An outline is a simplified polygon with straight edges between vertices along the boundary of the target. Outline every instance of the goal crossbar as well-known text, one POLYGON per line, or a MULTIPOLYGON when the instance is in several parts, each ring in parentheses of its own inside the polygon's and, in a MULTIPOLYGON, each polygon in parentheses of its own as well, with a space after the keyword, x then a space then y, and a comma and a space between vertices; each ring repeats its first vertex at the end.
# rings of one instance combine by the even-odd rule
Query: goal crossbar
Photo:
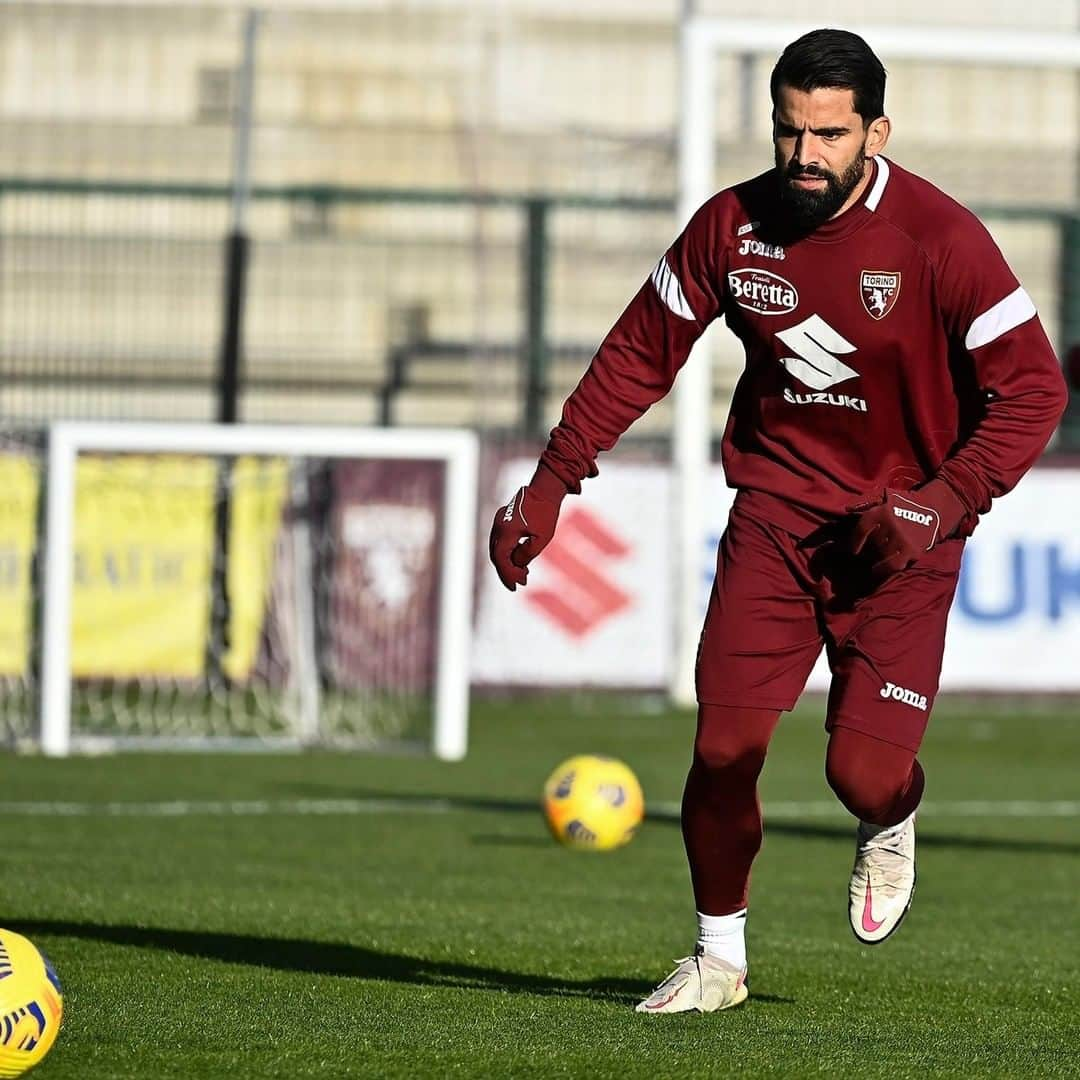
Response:
MULTIPOLYGON (((917 59, 929 62, 944 61, 957 64, 1065 68, 1080 66, 1080 34, 1067 32, 1056 33, 1015 29, 999 30, 943 25, 939 26, 844 22, 844 28, 862 35, 883 59, 917 59)), ((788 44, 821 25, 821 21, 732 19, 695 13, 687 17, 682 27, 704 50, 713 51, 722 46, 725 52, 779 52, 788 44)))
POLYGON ((473 582, 478 448, 474 432, 455 429, 340 429, 321 427, 179 423, 129 423, 57 422, 50 427, 47 460, 46 529, 44 572, 40 736, 42 752, 53 757, 71 753, 71 631, 75 510, 76 464, 79 452, 181 454, 203 455, 438 460, 445 462, 444 495, 445 516, 439 558, 443 569, 439 592, 433 738, 433 753, 444 760, 460 760, 465 754, 468 734, 469 652, 473 582))

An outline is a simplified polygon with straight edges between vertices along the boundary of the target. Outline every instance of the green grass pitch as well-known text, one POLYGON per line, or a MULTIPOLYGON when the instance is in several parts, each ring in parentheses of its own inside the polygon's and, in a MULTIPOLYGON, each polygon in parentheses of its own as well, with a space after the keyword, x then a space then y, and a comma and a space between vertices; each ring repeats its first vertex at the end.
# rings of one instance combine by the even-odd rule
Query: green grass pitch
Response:
POLYGON ((820 703, 808 703, 781 724, 764 776, 767 842, 755 869, 748 933, 752 999, 740 1010, 708 1016, 642 1017, 630 1008, 692 946, 693 907, 677 824, 672 814, 654 816, 628 848, 606 856, 567 852, 548 839, 535 805, 543 778, 562 757, 585 751, 614 753, 636 768, 653 808, 678 800, 693 720, 644 698, 565 696, 477 702, 469 759, 455 766, 415 757, 163 755, 66 760, 0 757, 4 861, 2 924, 27 934, 50 955, 66 988, 65 1025, 40 1080, 399 1077, 982 1077, 1075 1077, 1080 1054, 1080 839, 1077 814, 1080 719, 1077 708, 940 703, 924 748, 929 802, 920 822, 919 887, 905 927, 877 949, 858 945, 846 923, 846 886, 853 848, 851 821, 826 807, 820 703), (175 814, 107 813, 109 805, 175 802, 175 814), (26 813, 26 802, 72 804, 67 814, 26 813), (245 803, 247 814, 204 805, 217 799, 245 803))

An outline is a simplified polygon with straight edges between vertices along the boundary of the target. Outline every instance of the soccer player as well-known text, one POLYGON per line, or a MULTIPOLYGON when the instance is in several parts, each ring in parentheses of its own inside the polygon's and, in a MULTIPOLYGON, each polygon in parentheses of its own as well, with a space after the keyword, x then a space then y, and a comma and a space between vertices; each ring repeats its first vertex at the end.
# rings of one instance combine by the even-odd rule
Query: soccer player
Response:
POLYGON ((742 1003, 748 995, 744 933, 750 869, 763 837, 757 781, 778 716, 794 706, 823 643, 830 667, 825 770, 830 787, 858 822, 849 894, 849 923, 860 942, 878 944, 896 930, 908 909, 915 885, 914 816, 925 786, 918 752, 937 691, 946 625, 965 540, 995 498, 1009 491, 1043 450, 1067 403, 1064 379, 1033 305, 980 221, 933 185, 883 157, 892 125, 884 112, 885 69, 866 43, 853 33, 823 28, 787 46, 771 76, 775 169, 716 194, 699 209, 617 321, 567 402, 530 483, 496 514, 489 547, 493 564, 507 589, 526 584, 528 565, 553 537, 561 501, 597 470, 595 462, 648 407, 668 392, 691 347, 710 322, 722 316, 745 347, 745 368, 736 387, 721 449, 727 481, 737 492, 721 544, 696 667, 698 723, 681 816, 699 923, 696 949, 637 1008, 646 1013, 720 1010, 742 1003))

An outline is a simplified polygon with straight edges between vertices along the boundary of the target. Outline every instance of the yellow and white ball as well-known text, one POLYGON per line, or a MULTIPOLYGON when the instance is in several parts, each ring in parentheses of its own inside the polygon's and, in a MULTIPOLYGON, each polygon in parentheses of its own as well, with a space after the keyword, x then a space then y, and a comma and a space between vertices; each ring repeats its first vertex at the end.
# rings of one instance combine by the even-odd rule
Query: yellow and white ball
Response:
POLYGON ((543 808, 549 829, 561 844, 578 850, 605 851, 622 846, 632 839, 644 816, 644 795, 638 779, 627 765, 617 759, 596 755, 579 755, 566 760, 555 769, 546 782, 543 795, 543 808))
POLYGON ((0 1078, 18 1077, 41 1061, 54 1043, 62 1019, 63 1003, 61 986, 48 961, 28 939, 9 930, 0 929, 0 1078))

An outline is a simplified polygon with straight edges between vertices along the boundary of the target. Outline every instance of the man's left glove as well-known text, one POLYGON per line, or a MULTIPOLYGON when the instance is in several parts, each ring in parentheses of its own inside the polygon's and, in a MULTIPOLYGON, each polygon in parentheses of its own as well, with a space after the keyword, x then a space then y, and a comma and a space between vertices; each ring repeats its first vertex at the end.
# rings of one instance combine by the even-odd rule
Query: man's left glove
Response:
POLYGON ((566 486, 554 473, 543 465, 539 465, 530 483, 519 489, 510 502, 496 512, 490 536, 489 547, 490 558, 504 586, 511 591, 526 584, 528 573, 527 564, 547 546, 554 534, 562 500, 567 494, 566 486))
POLYGON ((851 531, 844 545, 850 554, 866 559, 871 578, 880 581, 910 566, 939 542, 953 533, 966 513, 965 508, 951 487, 944 480, 936 479, 915 491, 901 491, 887 488, 880 497, 849 507, 848 513, 856 515, 851 531))

